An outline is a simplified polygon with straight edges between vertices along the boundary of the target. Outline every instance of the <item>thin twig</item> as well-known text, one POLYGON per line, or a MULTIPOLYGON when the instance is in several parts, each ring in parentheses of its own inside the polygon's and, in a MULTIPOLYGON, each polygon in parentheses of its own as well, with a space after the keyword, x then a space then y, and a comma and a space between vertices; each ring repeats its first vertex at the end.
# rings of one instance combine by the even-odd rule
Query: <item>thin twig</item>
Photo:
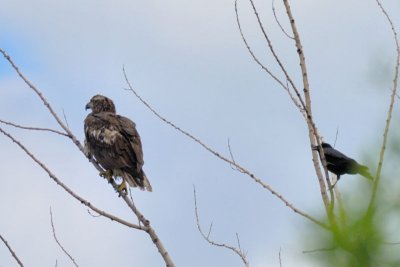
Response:
POLYGON ((69 258, 76 267, 80 267, 79 266, 76 262, 74 258, 69 254, 59 241, 56 235, 55 226, 54 226, 52 210, 50 206, 50 211, 51 225, 53 233, 53 236, 55 240, 58 245, 62 250, 69 258))
POLYGON ((36 163, 48 174, 50 178, 54 181, 73 197, 84 205, 101 215, 110 219, 110 220, 118 222, 126 226, 140 230, 145 230, 145 228, 131 223, 126 221, 106 212, 99 209, 92 204, 88 201, 78 195, 63 183, 59 179, 56 175, 52 173, 48 167, 34 156, 30 151, 10 134, 3 130, 0 126, 0 132, 6 136, 11 140, 18 146, 36 163))
POLYGON ((239 251, 244 255, 247 257, 247 254, 241 247, 239 235, 240 234, 236 233, 236 237, 239 251))
POLYGON ((278 64, 281 70, 284 74, 286 78, 289 82, 296 94, 304 110, 307 112, 306 105, 296 86, 288 72, 285 67, 281 61, 272 44, 272 42, 268 35, 264 26, 262 23, 256 7, 253 0, 250 0, 251 5, 253 9, 253 11, 257 19, 257 21, 265 39, 267 42, 269 49, 275 60, 278 64))
POLYGON ((281 247, 279 250, 279 266, 282 267, 281 253, 281 247))
POLYGON ((10 122, 6 121, 0 119, 0 123, 1 123, 18 128, 28 130, 45 131, 51 132, 68 137, 69 137, 68 134, 66 134, 60 131, 52 129, 46 128, 36 127, 32 127, 24 126, 10 122))
POLYGON ((400 242, 383 242, 384 245, 394 245, 395 246, 400 245, 400 242))
MULTIPOLYGON (((274 80, 289 94, 289 96, 294 104, 298 107, 301 113, 305 112, 304 111, 301 104, 299 102, 290 91, 289 86, 286 85, 274 74, 264 65, 261 62, 256 56, 254 52, 252 50, 249 44, 246 39, 242 30, 238 12, 237 3, 238 0, 235 0, 235 9, 237 24, 243 41, 248 51, 252 57, 255 62, 274 80)), ((301 98, 300 94, 296 94, 298 95, 296 96, 301 98)))
MULTIPOLYGON (((228 141, 228 148, 230 156, 232 162, 236 163, 234 157, 231 147, 229 138, 228 141)), ((241 170, 236 167, 235 167, 231 165, 230 166, 232 169, 240 172, 243 173, 241 170)))
POLYGON ((0 233, 0 238, 5 245, 8 249, 14 259, 16 260, 20 267, 21 267, 25 266, 23 264, 14 251, 3 236, 0 233))
POLYGON ((89 210, 91 209, 87 209, 88 214, 93 217, 101 217, 101 215, 99 214, 94 214, 89 210))
POLYGON ((388 134, 392 117, 393 109, 397 90, 400 60, 400 46, 396 30, 392 21, 389 15, 379 0, 375 0, 390 25, 393 36, 396 46, 397 57, 396 60, 395 71, 393 81, 391 98, 390 99, 390 103, 387 115, 386 123, 383 135, 383 138, 378 165, 374 181, 373 188, 368 210, 369 213, 372 212, 375 202, 378 186, 380 181, 382 168, 383 164, 385 151, 387 143, 388 134))
POLYGON ((337 127, 335 137, 333 148, 334 147, 336 146, 336 144, 338 137, 339 131, 339 127, 337 127))
POLYGON ((140 102, 146 106, 154 115, 167 124, 172 127, 179 132, 183 134, 201 146, 206 150, 218 158, 227 163, 237 168, 243 173, 250 177, 253 181, 260 185, 271 193, 279 199, 287 206, 296 213, 302 216, 319 225, 324 228, 327 228, 327 225, 311 216, 303 211, 302 211, 297 208, 278 192, 275 190, 268 184, 264 182, 248 170, 243 167, 237 163, 220 154, 220 153, 213 149, 208 146, 199 139, 194 136, 188 132, 182 129, 173 123, 162 116, 154 109, 135 91, 130 82, 125 71, 125 67, 123 69, 124 76, 129 88, 128 90, 132 92, 140 102))
POLYGON ((327 252, 332 251, 336 249, 336 247, 331 247, 333 248, 322 248, 310 250, 305 250, 301 252, 304 254, 319 252, 327 252))
POLYGON ((275 0, 272 0, 272 9, 274 17, 278 25, 283 33, 289 38, 293 40, 294 40, 294 37, 290 36, 285 30, 281 24, 277 16, 275 11, 275 7, 274 4, 275 0))
POLYGON ((239 248, 233 247, 235 246, 228 245, 224 243, 219 243, 212 240, 211 240, 209 236, 211 231, 210 229, 208 236, 207 234, 206 236, 202 230, 199 219, 197 203, 196 190, 194 185, 193 187, 194 193, 194 197, 195 213, 197 226, 200 233, 205 240, 210 244, 217 247, 220 247, 228 249, 232 251, 237 255, 239 256, 243 263, 246 267, 249 267, 249 263, 246 256, 240 248, 240 244, 239 240, 238 235, 236 235, 239 246, 239 248))
POLYGON ((340 222, 343 224, 341 225, 346 225, 347 223, 347 216, 344 203, 338 185, 336 185, 337 181, 337 177, 338 176, 334 175, 333 184, 335 185, 334 188, 335 196, 337 200, 338 204, 339 215, 340 217, 340 222))
POLYGON ((62 121, 41 92, 25 77, 11 58, 4 50, 0 48, 0 53, 2 53, 4 58, 11 64, 12 68, 16 71, 18 75, 38 96, 41 100, 42 102, 49 111, 53 117, 57 122, 64 130, 80 150, 84 153, 83 147, 78 140, 69 129, 62 121))
POLYGON ((68 129, 70 129, 66 115, 64 109, 62 109, 63 117, 65 122, 68 129))

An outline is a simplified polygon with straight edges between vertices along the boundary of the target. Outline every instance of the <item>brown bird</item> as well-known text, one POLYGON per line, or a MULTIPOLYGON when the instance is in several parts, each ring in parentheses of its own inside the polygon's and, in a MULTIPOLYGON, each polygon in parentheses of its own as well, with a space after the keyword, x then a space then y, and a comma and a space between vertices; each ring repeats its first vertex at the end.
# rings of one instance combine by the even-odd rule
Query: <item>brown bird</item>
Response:
POLYGON ((86 106, 86 110, 91 109, 92 111, 86 118, 84 122, 85 142, 85 151, 90 159, 94 157, 97 162, 106 170, 99 175, 107 178, 110 182, 113 177, 121 177, 123 180, 118 188, 118 192, 126 191, 126 182, 132 187, 138 187, 143 190, 152 191, 152 188, 142 168, 144 164, 142 146, 140 137, 136 129, 134 122, 127 118, 116 114, 115 106, 112 100, 102 95, 94 95, 86 106))

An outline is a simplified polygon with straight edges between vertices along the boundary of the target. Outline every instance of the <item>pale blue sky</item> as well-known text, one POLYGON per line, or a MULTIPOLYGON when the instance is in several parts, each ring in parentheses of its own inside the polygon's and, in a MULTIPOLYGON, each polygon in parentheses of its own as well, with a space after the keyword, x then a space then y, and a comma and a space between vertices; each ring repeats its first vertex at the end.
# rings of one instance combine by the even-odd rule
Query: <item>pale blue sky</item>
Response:
MULTIPOLYGON (((177 266, 241 266, 239 259, 230 252, 210 246, 201 237, 196 228, 193 205, 192 184, 196 184, 201 218, 204 229, 213 221, 213 237, 216 241, 234 243, 236 231, 253 267, 279 266, 278 252, 281 247, 284 266, 312 266, 312 256, 300 253, 305 248, 299 233, 308 222, 296 215, 268 192, 157 119, 127 91, 122 71, 123 63, 131 81, 140 94, 162 114, 224 154, 228 154, 227 141, 229 137, 237 161, 270 184, 298 207, 314 215, 321 213, 322 205, 312 164, 306 126, 302 118, 287 96, 252 60, 240 38, 236 23, 233 0, 184 1, 180 0, 117 1, 37 1, 5 0, 0 10, 0 47, 6 50, 25 74, 46 96, 57 112, 65 111, 70 127, 79 138, 83 141, 83 121, 87 113, 83 108, 92 95, 100 93, 113 99, 117 107, 117 112, 134 120, 142 137, 146 171, 154 189, 152 193, 134 191, 134 198, 141 211, 149 218, 177 266)), ((388 103, 395 55, 391 32, 375 1, 305 1, 291 4, 301 36, 308 65, 315 121, 326 141, 333 143, 337 127, 340 131, 336 147, 362 162, 368 157, 376 160, 388 103)), ((27 266, 54 266, 57 258, 59 266, 72 266, 52 238, 49 211, 51 205, 59 238, 81 266, 163 266, 163 261, 147 235, 87 214, 86 209, 57 186, 10 141, 0 135, 2 182, 0 189, 0 233, 7 238, 27 266)), ((68 140, 46 133, 33 133, 8 128, 60 177, 67 185, 99 207, 136 223, 124 204, 77 149, 68 140)), ((0 63, 0 118, 28 125, 57 127, 38 99, 19 79, 3 59, 0 63)), ((300 87, 297 56, 293 43, 281 33, 273 18, 270 1, 255 1, 262 19, 270 34, 276 49, 300 87)), ((245 34, 260 59, 277 72, 276 65, 270 56, 247 1, 239 1, 239 9, 245 34)), ((400 25, 400 2, 388 0, 384 2, 396 25, 400 25)), ((0 243, 0 266, 16 266, 7 250, 0 243)), ((338 186, 351 189, 361 178, 357 176, 345 176, 338 186)), ((282 2, 276 0, 276 10, 284 26, 289 29, 282 2)), ((399 109, 396 105, 394 119, 398 121, 399 109)))

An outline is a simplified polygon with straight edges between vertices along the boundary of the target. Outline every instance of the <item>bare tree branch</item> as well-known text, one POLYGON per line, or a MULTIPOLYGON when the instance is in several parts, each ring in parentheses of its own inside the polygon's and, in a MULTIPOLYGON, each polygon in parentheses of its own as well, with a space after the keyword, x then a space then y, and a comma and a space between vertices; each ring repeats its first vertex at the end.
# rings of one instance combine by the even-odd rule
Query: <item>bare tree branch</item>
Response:
POLYGON ((115 221, 131 228, 142 230, 146 230, 142 227, 126 221, 106 212, 99 209, 92 204, 88 201, 78 195, 58 179, 56 175, 51 172, 48 167, 39 160, 23 145, 10 134, 3 130, 0 126, 0 132, 10 139, 18 146, 37 164, 48 174, 51 179, 52 179, 68 193, 74 198, 76 199, 84 205, 101 215, 108 218, 113 221, 115 221))
POLYGON ((281 253, 281 247, 279 250, 279 266, 282 267, 281 253))
POLYGON ((88 214, 93 217, 101 217, 101 215, 99 214, 94 214, 89 210, 91 209, 87 209, 88 214))
POLYGON ((0 233, 0 238, 5 245, 8 249, 14 259, 16 260, 20 267, 24 267, 24 265, 23 264, 14 251, 3 236, 0 233))
MULTIPOLYGON (((289 94, 289 96, 294 104, 299 108, 300 112, 304 115, 304 110, 298 99, 291 93, 289 86, 286 85, 274 74, 264 65, 261 62, 256 56, 254 52, 252 50, 249 44, 246 39, 242 30, 237 7, 237 1, 239 0, 235 0, 235 10, 237 22, 238 27, 243 41, 248 51, 252 57, 255 62, 272 78, 289 94)), ((296 93, 297 97, 301 98, 300 93, 299 95, 297 91, 296 93)))
MULTIPOLYGON (((228 141, 228 146, 230 157, 232 162, 236 163, 234 157, 231 147, 229 138, 228 141)), ((240 172, 243 173, 241 170, 236 167, 234 168, 231 164, 231 167, 232 169, 240 172)))
POLYGON ((65 122, 68 129, 70 129, 66 115, 64 109, 62 109, 63 117, 65 122))
POLYGON ((0 119, 0 123, 1 123, 18 128, 28 130, 45 131, 51 132, 64 136, 69 137, 68 135, 60 131, 52 129, 47 128, 33 127, 24 126, 10 122, 6 121, 0 119))
POLYGON ((241 172, 249 177, 255 182, 260 185, 271 193, 279 199, 288 207, 296 213, 302 216, 319 225, 324 228, 328 228, 328 226, 322 222, 314 218, 308 214, 302 211, 297 208, 284 197, 270 186, 270 185, 264 182, 248 170, 243 167, 237 163, 233 161, 222 155, 208 146, 199 139, 194 136, 188 132, 182 129, 173 123, 162 116, 154 109, 135 91, 130 82, 125 71, 125 67, 123 69, 124 76, 129 88, 127 90, 131 91, 141 103, 145 105, 154 115, 167 124, 172 127, 179 132, 183 134, 201 146, 206 150, 218 158, 227 163, 237 168, 241 172))
POLYGON ((16 65, 12 60, 10 56, 2 49, 0 47, 0 53, 2 53, 4 58, 11 64, 12 68, 16 71, 18 75, 38 96, 42 101, 43 103, 57 122, 64 130, 73 141, 81 150, 83 153, 83 147, 82 147, 77 139, 72 133, 69 129, 62 121, 41 92, 25 77, 16 65))
POLYGON ((51 225, 53 233, 53 236, 55 240, 58 245, 62 250, 69 258, 76 267, 79 267, 75 260, 66 250, 61 244, 58 239, 56 235, 55 228, 53 221, 53 217, 51 208, 50 206, 50 211, 51 225))
POLYGON ((300 94, 293 80, 284 66, 276 52, 272 44, 272 42, 268 35, 264 26, 262 23, 256 7, 253 0, 249 0, 253 9, 253 11, 257 19, 257 21, 265 39, 267 41, 268 47, 275 60, 278 64, 285 76, 287 80, 290 84, 295 92, 305 112, 307 112, 306 106, 304 102, 303 98, 300 94))
POLYGON ((243 263, 246 267, 249 267, 249 263, 246 255, 241 248, 239 238, 237 232, 236 235, 238 244, 238 248, 235 247, 224 243, 220 243, 216 242, 211 239, 210 240, 211 226, 207 235, 206 236, 201 227, 199 219, 197 203, 196 191, 195 186, 193 186, 194 194, 195 213, 197 226, 200 233, 205 240, 210 244, 217 247, 220 247, 228 249, 232 251, 237 255, 239 256, 243 263))
POLYGON ((275 9, 275 5, 274 7, 275 0, 272 0, 272 9, 275 20, 283 33, 289 38, 293 40, 294 40, 294 37, 290 36, 285 30, 281 24, 276 14, 275 9))
POLYGON ((329 175, 328 173, 326 161, 321 144, 321 139, 314 122, 312 116, 311 102, 310 89, 304 53, 303 50, 300 38, 290 6, 288 0, 283 0, 290 23, 292 30, 299 58, 303 81, 303 90, 305 98, 305 104, 302 102, 303 105, 307 114, 307 123, 309 131, 309 138, 311 146, 318 145, 320 153, 314 150, 312 152, 312 158, 320 186, 321 195, 327 212, 329 216, 334 206, 334 195, 329 175), (325 178, 326 184, 325 183, 318 160, 318 156, 320 156, 324 171, 325 171, 325 178), (326 185, 327 185, 330 191, 330 202, 326 190, 326 185))
POLYGON ((368 212, 372 212, 375 202, 378 187, 381 176, 381 174, 384 158, 385 151, 387 143, 388 134, 392 117, 393 110, 395 99, 397 92, 399 71, 400 59, 400 46, 396 30, 392 21, 389 15, 379 0, 375 0, 381 10, 383 14, 386 18, 391 28, 396 47, 396 51, 397 55, 396 59, 395 70, 393 81, 392 90, 392 94, 391 94, 389 107, 387 115, 386 123, 383 135, 383 138, 378 165, 374 181, 372 194, 369 205, 368 212))
POLYGON ((336 249, 336 247, 331 247, 333 248, 322 248, 310 250, 305 250, 301 252, 304 254, 306 254, 318 252, 327 252, 332 251, 336 249))
MULTIPOLYGON (((268 44, 269 49, 280 67, 286 78, 287 82, 289 82, 297 97, 296 100, 289 92, 289 86, 285 86, 281 84, 288 92, 293 101, 307 121, 311 147, 316 145, 321 146, 320 142, 320 138, 312 118, 311 108, 307 109, 311 101, 304 101, 300 93, 274 49, 271 41, 263 25, 259 16, 253 0, 250 0, 252 7, 260 28, 268 44)), ((334 204, 334 196, 328 172, 326 166, 325 154, 322 152, 320 156, 325 172, 325 177, 326 185, 319 165, 318 156, 319 156, 317 152, 312 150, 313 161, 320 187, 321 194, 325 207, 328 213, 333 208, 334 204), (331 200, 330 202, 327 193, 327 186, 330 190, 330 196, 331 200)), ((294 21, 289 5, 285 1, 285 5, 293 30, 294 21)), ((304 91, 307 99, 307 93, 309 99, 308 88, 309 88, 307 77, 304 76, 307 72, 303 72, 303 81, 308 83, 303 83, 305 90, 304 91)), ((248 50, 249 50, 249 46, 246 41, 240 26, 237 11, 237 6, 235 1, 236 14, 240 32, 248 50)), ((298 33, 296 28, 294 28, 294 38, 296 43, 301 45, 298 33)), ((250 52, 254 58, 255 58, 254 53, 250 52)), ((258 60, 254 60, 259 64, 258 60)), ((304 65, 305 68, 305 60, 304 65)))
POLYGON ((122 197, 129 207, 132 210, 139 220, 145 226, 141 227, 146 231, 157 248, 161 256, 162 256, 167 267, 175 267, 175 265, 170 257, 168 252, 165 248, 161 240, 156 233, 154 229, 150 224, 150 221, 144 217, 144 216, 136 207, 133 201, 130 201, 128 194, 123 194, 122 197))

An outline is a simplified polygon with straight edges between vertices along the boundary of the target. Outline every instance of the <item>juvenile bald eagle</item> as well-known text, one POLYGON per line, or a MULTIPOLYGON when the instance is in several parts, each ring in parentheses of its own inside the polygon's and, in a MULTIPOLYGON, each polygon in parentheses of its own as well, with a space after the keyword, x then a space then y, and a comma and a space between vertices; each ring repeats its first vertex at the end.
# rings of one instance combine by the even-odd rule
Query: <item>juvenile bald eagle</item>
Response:
POLYGON ((140 137, 135 127, 135 123, 127 118, 116 114, 116 110, 112 100, 102 95, 94 95, 86 106, 86 109, 91 109, 92 111, 86 118, 84 122, 85 142, 85 147, 88 157, 94 157, 96 160, 106 171, 100 174, 109 179, 113 177, 121 177, 123 180, 118 189, 119 192, 126 190, 125 181, 132 187, 138 187, 143 190, 152 191, 152 188, 142 168, 144 163, 143 158, 142 146, 140 137))

